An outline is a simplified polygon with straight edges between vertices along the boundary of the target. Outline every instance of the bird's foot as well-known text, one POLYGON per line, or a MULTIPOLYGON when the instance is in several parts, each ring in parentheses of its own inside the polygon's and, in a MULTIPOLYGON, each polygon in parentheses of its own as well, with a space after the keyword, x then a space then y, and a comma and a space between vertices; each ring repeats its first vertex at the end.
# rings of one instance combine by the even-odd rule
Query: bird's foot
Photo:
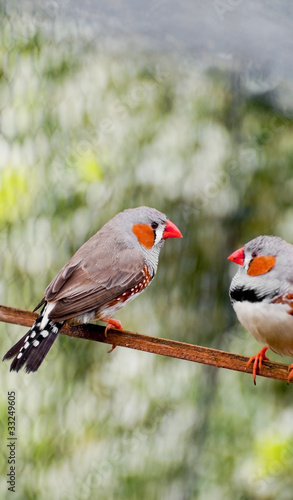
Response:
MULTIPOLYGON (((262 365, 263 360, 269 360, 269 359, 265 354, 268 349, 268 347, 263 347, 259 352, 259 353, 251 357, 246 365, 246 369, 253 361, 253 377, 254 385, 256 385, 256 377, 257 371, 260 372, 262 365)), ((293 378, 293 373, 292 376, 293 378)))
MULTIPOLYGON (((107 333, 109 329, 110 329, 114 326, 117 330, 118 329, 122 330, 123 328, 121 322, 112 318, 103 318, 103 321, 107 322, 107 325, 105 329, 105 337, 107 337, 107 333)), ((111 349, 107 352, 109 353, 113 352, 113 350, 117 347, 115 346, 117 345, 113 344, 111 349)))
POLYGON ((121 322, 112 318, 103 318, 102 321, 107 322, 107 325, 104 332, 106 337, 107 337, 107 331, 113 327, 117 329, 123 330, 123 328, 121 322))
POLYGON ((287 383, 289 383, 293 377, 293 363, 289 365, 288 368, 289 374, 287 379, 287 383))
POLYGON ((109 354, 113 352, 113 350, 117 347, 114 343, 109 351, 107 351, 108 354, 109 352, 109 354))

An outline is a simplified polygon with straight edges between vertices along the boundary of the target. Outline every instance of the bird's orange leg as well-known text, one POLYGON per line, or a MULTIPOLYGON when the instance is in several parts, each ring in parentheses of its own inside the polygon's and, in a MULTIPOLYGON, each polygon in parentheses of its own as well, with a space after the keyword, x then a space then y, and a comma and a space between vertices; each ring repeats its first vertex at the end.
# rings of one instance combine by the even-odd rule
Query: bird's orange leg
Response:
MULTIPOLYGON (((107 337, 107 333, 110 328, 114 326, 114 328, 122 330, 123 328, 121 322, 112 318, 103 318, 102 321, 107 322, 107 325, 105 329, 105 337, 107 337)), ((112 347, 108 353, 111 353, 116 347, 115 343, 114 345, 113 343, 112 347)))
MULTIPOLYGON (((260 371, 262 364, 263 360, 269 360, 269 359, 265 354, 268 349, 268 347, 265 347, 261 349, 259 353, 251 357, 246 365, 246 369, 253 361, 253 377, 254 385, 256 385, 256 378, 257 370, 260 371)), ((293 373, 292 376, 293 378, 293 373)))
POLYGON ((293 363, 289 365, 288 368, 289 374, 287 379, 287 383, 289 383, 293 377, 293 363))
POLYGON ((110 328, 113 327, 117 329, 123 329, 121 322, 112 318, 103 318, 102 321, 107 322, 107 325, 105 329, 105 335, 107 338, 107 333, 110 328))

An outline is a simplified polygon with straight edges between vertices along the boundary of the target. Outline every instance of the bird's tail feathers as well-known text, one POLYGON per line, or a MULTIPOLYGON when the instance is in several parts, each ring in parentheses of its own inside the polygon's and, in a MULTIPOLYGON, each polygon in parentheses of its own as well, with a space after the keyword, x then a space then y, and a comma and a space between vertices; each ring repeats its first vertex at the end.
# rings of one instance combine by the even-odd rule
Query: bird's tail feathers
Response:
POLYGON ((10 367, 10 371, 19 371, 24 365, 27 373, 36 371, 39 367, 56 339, 64 322, 54 322, 48 318, 48 310, 52 308, 46 302, 38 317, 30 330, 7 352, 3 358, 3 360, 14 358, 10 367))

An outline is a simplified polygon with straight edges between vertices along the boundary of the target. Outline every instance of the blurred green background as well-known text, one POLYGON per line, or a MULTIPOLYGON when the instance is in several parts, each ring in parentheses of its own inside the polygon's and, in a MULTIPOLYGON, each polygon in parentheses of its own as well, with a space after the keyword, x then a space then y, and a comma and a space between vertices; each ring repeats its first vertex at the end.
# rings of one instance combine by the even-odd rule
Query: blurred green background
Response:
MULTIPOLYGON (((62 39, 62 26, 50 32, 40 19, 11 13, 1 8, 0 106, 1 110, 0 159, 0 304, 32 310, 40 300, 47 285, 73 253, 110 218, 125 208, 148 204, 164 212, 181 230, 185 239, 168 241, 161 253, 157 277, 149 289, 117 315, 126 329, 248 355, 256 354, 261 346, 239 325, 229 303, 228 288, 236 267, 226 260, 231 252, 259 234, 276 234, 293 243, 293 116, 280 97, 287 84, 284 80, 274 90, 251 92, 244 76, 232 65, 201 64, 173 51, 152 51, 133 46, 131 51, 115 44, 106 48, 82 33, 68 31, 62 39)), ((60 336, 37 374, 9 373, 9 363, 0 364, 1 455, 1 498, 40 500, 138 500, 251 500, 292 500, 293 432, 292 386, 259 377, 255 388, 251 376, 121 348, 108 355, 109 346, 60 336), (17 481, 15 494, 7 492, 7 391, 16 391, 17 429, 17 481)), ((0 323, 1 357, 25 331, 22 327, 0 323)), ((271 360, 282 360, 270 353, 271 360)))

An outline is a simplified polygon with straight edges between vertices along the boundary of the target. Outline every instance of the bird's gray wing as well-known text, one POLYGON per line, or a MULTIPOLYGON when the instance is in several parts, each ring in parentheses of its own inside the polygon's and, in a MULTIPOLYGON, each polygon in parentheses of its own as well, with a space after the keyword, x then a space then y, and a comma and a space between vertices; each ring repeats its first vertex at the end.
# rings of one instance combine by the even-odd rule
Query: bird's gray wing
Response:
POLYGON ((45 294, 45 300, 55 302, 55 305, 48 317, 54 321, 62 321, 100 308, 104 305, 118 298, 123 292, 132 288, 139 284, 145 276, 144 269, 146 262, 140 250, 135 248, 120 249, 119 252, 114 252, 110 249, 101 248, 98 252, 96 248, 88 252, 84 258, 78 251, 61 270, 46 289, 45 294))

